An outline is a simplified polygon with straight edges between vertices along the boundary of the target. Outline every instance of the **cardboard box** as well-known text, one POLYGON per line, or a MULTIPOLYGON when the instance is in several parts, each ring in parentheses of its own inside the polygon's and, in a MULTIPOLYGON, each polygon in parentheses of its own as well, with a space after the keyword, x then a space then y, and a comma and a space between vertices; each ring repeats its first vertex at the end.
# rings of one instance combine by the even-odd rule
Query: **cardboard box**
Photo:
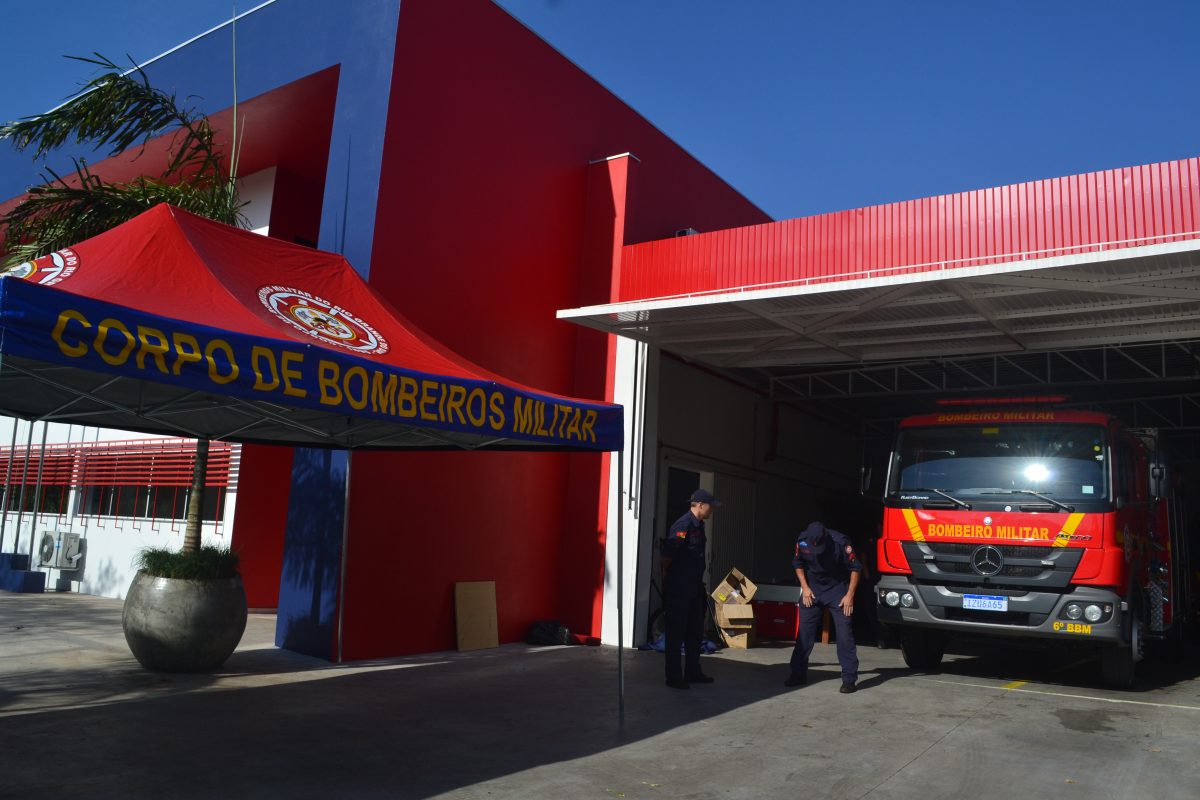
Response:
POLYGON ((482 581, 480 582, 460 582, 455 584, 455 607, 457 650, 464 651, 498 647, 498 632, 495 587, 495 581, 482 581))
POLYGON ((750 603, 757 590, 757 586, 753 582, 737 569, 733 568, 711 594, 712 598, 719 604, 731 603, 742 604, 750 603))
POLYGON ((757 642, 754 628, 740 629, 721 629, 720 634, 727 647, 734 649, 747 649, 755 646, 757 642))
MULTIPOLYGON (((715 620, 718 627, 722 629, 737 629, 751 628, 755 627, 755 611, 753 606, 748 604, 725 603, 715 605, 715 620)), ((735 630, 734 633, 742 632, 735 630)))

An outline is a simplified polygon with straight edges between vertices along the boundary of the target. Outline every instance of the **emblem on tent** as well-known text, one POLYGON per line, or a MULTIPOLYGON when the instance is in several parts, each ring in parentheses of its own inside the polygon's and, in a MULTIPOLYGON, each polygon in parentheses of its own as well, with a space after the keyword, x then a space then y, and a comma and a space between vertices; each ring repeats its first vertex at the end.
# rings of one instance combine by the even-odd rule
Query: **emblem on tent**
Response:
POLYGON ((64 249, 31 261, 21 263, 6 270, 0 270, 0 276, 11 276, 45 285, 55 285, 70 277, 77 269, 80 260, 75 252, 69 249, 64 249))
POLYGON ((389 350, 386 340, 367 323, 346 310, 303 290, 281 286, 264 286, 257 291, 260 302, 277 317, 302 332, 319 340, 361 353, 383 354, 389 350))

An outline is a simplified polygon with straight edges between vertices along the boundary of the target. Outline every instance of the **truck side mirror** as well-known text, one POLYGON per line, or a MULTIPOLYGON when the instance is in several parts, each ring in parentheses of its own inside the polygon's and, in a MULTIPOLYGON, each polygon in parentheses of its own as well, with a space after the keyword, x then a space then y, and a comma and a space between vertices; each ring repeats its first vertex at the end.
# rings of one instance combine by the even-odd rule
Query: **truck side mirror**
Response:
POLYGON ((860 494, 866 496, 869 491, 871 486, 872 472, 871 468, 864 466, 860 468, 860 494))
POLYGON ((1149 487, 1150 493, 1152 497, 1163 497, 1168 494, 1167 479, 1167 470, 1165 466, 1159 463, 1155 463, 1151 465, 1149 472, 1150 476, 1149 487))

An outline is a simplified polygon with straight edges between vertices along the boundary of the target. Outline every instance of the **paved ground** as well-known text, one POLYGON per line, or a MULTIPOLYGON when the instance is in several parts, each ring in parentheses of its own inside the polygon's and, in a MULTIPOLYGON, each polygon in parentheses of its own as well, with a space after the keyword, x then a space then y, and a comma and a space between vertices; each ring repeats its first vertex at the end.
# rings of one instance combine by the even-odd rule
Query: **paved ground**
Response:
POLYGON ((273 648, 273 617, 253 614, 241 647, 218 675, 176 676, 144 672, 129 655, 121 635, 119 601, 65 594, 17 595, 0 592, 0 798, 571 798, 874 798, 878 800, 1051 798, 1193 800, 1200 796, 1200 652, 1178 666, 1149 669, 1139 692, 1121 693, 1101 689, 1086 655, 977 645, 950 656, 939 675, 910 674, 896 651, 859 648, 864 667, 860 693, 839 696, 833 646, 817 646, 812 685, 792 691, 781 686, 789 647, 780 645, 705 657, 716 684, 676 693, 661 685, 661 654, 628 654, 625 719, 617 716, 616 653, 612 648, 535 648, 512 646, 471 654, 448 653, 337 666, 273 648))

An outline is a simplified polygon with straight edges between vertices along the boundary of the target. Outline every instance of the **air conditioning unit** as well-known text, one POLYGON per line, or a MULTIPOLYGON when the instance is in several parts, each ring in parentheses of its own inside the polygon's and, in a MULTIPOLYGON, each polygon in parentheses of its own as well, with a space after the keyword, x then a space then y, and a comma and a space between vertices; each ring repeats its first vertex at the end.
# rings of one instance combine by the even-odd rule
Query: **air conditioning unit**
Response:
POLYGON ((79 533, 62 532, 59 536, 58 561, 58 567, 63 570, 70 571, 78 569, 83 556, 83 539, 79 533))
POLYGON ((58 542, 56 534, 47 532, 43 532, 39 549, 39 566, 53 567, 56 566, 58 547, 58 542))
POLYGON ((54 568, 66 571, 72 571, 78 569, 83 556, 83 540, 80 534, 65 532, 56 533, 44 532, 42 536, 38 553, 40 566, 54 568))

